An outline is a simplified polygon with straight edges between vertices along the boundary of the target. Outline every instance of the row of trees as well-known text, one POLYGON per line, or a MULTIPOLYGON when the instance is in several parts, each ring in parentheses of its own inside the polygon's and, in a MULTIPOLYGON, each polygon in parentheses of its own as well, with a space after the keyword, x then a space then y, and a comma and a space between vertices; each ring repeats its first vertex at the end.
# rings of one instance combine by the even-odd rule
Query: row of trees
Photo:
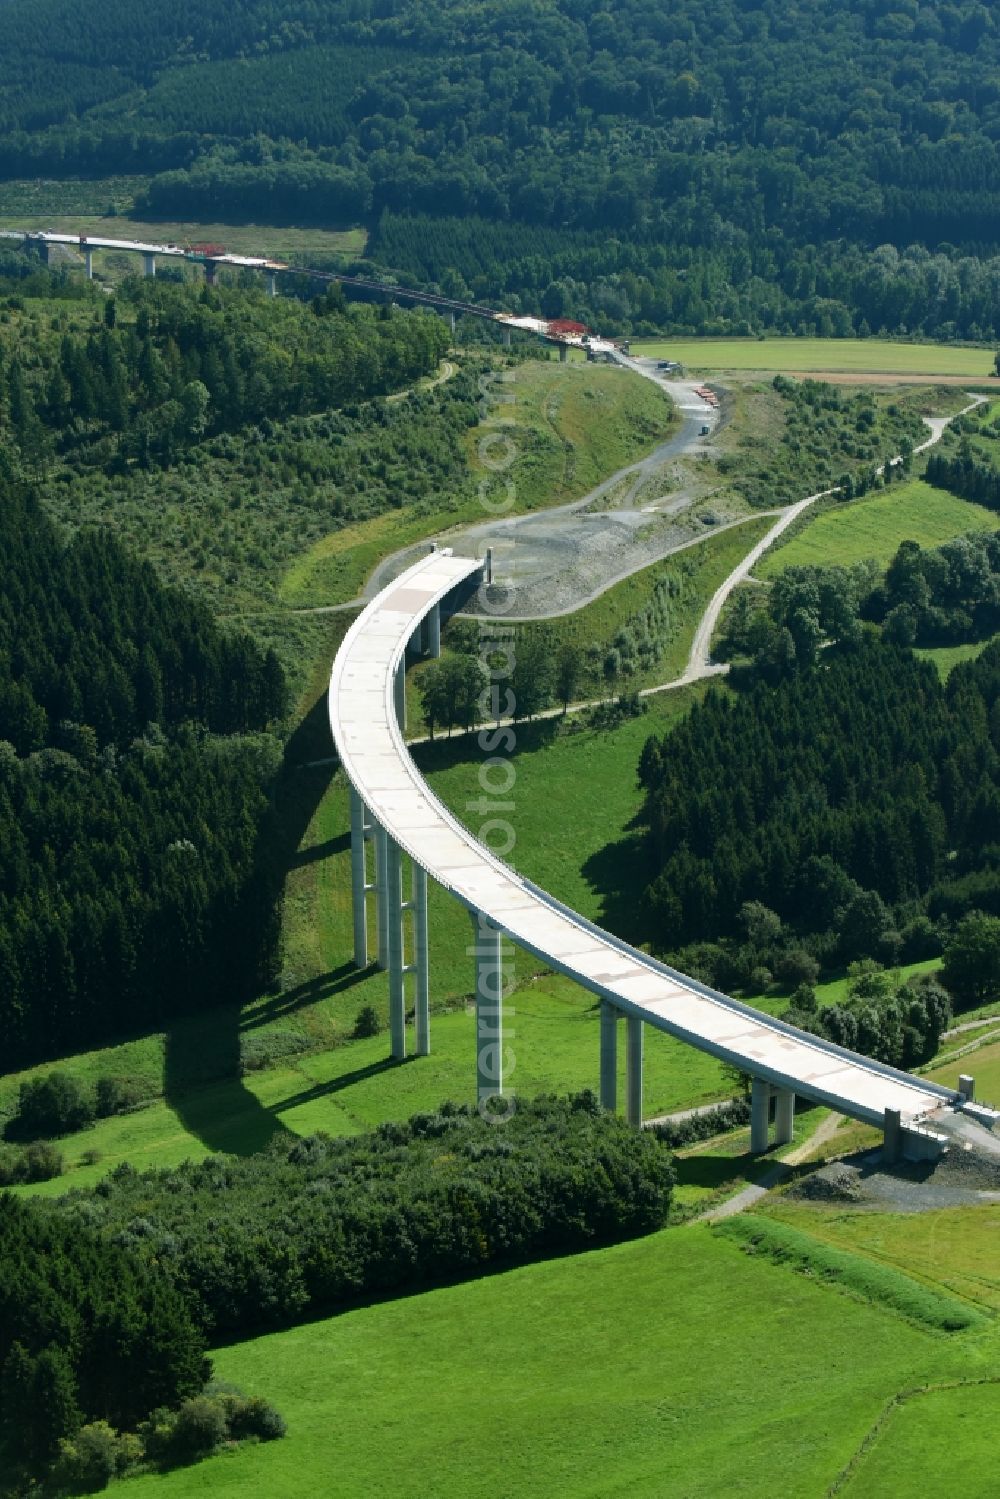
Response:
MULTIPOLYGON (((200 1324, 214 1340, 327 1314, 353 1301, 480 1273, 484 1268, 619 1240, 661 1227, 668 1213, 673 1176, 669 1155, 655 1140, 602 1112, 591 1094, 569 1099, 522 1100, 502 1125, 472 1109, 446 1105, 438 1113, 380 1127, 373 1135, 334 1140, 322 1136, 275 1145, 268 1153, 246 1158, 216 1157, 141 1176, 122 1166, 95 1191, 70 1193, 60 1200, 58 1212, 131 1250, 143 1264, 162 1265, 200 1324)), ((502 1118, 508 1104, 496 1101, 502 1118)))

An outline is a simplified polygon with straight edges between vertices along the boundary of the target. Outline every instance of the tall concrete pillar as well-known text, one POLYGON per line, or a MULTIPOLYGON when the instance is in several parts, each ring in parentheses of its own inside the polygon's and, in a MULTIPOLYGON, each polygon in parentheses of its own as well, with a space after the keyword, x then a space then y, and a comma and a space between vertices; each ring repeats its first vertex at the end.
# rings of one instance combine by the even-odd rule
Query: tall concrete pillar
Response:
POLYGON ((428 922, 427 907, 427 873, 421 866, 414 862, 412 868, 412 897, 414 952, 416 1047, 417 1055, 430 1055, 428 922))
POLYGON ((775 1144, 780 1145, 791 1143, 794 1132, 795 1094, 793 1090, 787 1089, 775 1089, 775 1144))
POLYGON ((454 310, 448 308, 443 314, 448 324, 451 334, 454 335, 456 328, 456 318, 454 310))
POLYGON ((143 265, 144 269, 143 273, 146 278, 154 278, 156 273, 155 260, 155 254, 143 251, 143 265))
POLYGON ((366 868, 366 810, 363 800, 352 785, 350 793, 353 924, 355 966, 360 969, 366 968, 368 964, 366 902, 366 892, 368 888, 366 868))
POLYGON ((610 1112, 615 1112, 617 1108, 617 1043, 619 1012, 615 1006, 605 1000, 600 1003, 600 1100, 602 1107, 610 1112))
POLYGON ((85 269, 86 275, 88 280, 93 280, 93 250, 89 247, 84 247, 85 269))
POLYGON ((503 347, 508 348, 511 346, 512 336, 512 331, 510 326, 505 323, 502 327, 502 343, 503 347))
POLYGON ((402 864, 400 847, 391 836, 386 835, 386 900, 388 923, 390 1055, 394 1060, 403 1060, 406 1054, 405 1019, 405 984, 403 938, 402 864))
POLYGON ((396 716, 402 730, 407 728, 406 714, 405 654, 397 667, 394 679, 394 699, 396 716))
POLYGON ((475 958, 475 987, 477 1103, 481 1106, 486 1099, 503 1092, 503 1035, 504 949, 501 932, 481 913, 471 912, 474 940, 471 952, 475 958))
POLYGON ((377 966, 384 971, 389 967, 389 954, 388 939, 389 921, 387 899, 388 884, 387 879, 388 837, 384 829, 376 822, 373 830, 374 834, 376 878, 375 883, 377 930, 377 966))
POLYGON ((214 285, 216 277, 216 264, 212 261, 206 261, 204 265, 205 281, 206 285, 214 285))
POLYGON ((569 347, 564 343, 559 343, 559 356, 560 362, 564 363, 568 361, 569 347))
POLYGON ((441 628, 440 605, 435 604, 425 620, 425 638, 427 654, 434 658, 439 657, 441 652, 441 628))
POLYGON ((276 274, 273 270, 266 272, 266 284, 267 294, 273 298, 277 296, 277 285, 276 274))
POLYGON ((888 1109, 884 1110, 884 1126, 883 1156, 886 1163, 893 1163, 901 1159, 903 1147, 903 1135, 900 1110, 888 1109))
POLYGON ((958 1090, 963 1099, 969 1102, 973 1102, 975 1097, 975 1088, 974 1077, 971 1075, 964 1074, 959 1076, 958 1083, 958 1090))
POLYGON ((642 1123, 643 1059, 643 1022, 641 1017, 630 1014, 626 1016, 626 1115, 628 1123, 638 1128, 642 1123))
POLYGON ((755 1076, 752 1084, 751 1107, 751 1135, 750 1148, 752 1154, 764 1154, 769 1148, 771 1087, 767 1081, 755 1076))

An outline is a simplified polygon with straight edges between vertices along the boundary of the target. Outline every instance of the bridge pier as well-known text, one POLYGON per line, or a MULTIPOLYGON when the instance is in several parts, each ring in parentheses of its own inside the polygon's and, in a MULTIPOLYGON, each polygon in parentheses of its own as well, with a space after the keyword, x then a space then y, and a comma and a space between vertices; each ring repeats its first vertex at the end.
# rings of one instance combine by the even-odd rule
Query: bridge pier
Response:
POLYGON ((506 324, 502 326, 502 346, 506 348, 511 347, 512 333, 510 326, 506 324))
POLYGON ((627 1014, 626 1022, 626 1117, 629 1124, 637 1128, 641 1127, 642 1120, 643 1070, 643 1022, 640 1016, 627 1014))
POLYGON ((389 962, 388 938, 387 875, 387 853, 388 835, 377 821, 374 826, 375 862, 376 926, 377 934, 377 967, 383 971, 387 969, 389 962))
POLYGON ((477 1104, 481 1107, 487 1098, 503 1093, 503 1003, 504 981, 503 959, 505 952, 501 931, 483 913, 471 911, 475 943, 469 951, 475 959, 476 1074, 477 1080, 477 1104))
POLYGON ((414 862, 412 866, 411 908, 413 913, 413 936, 414 958, 411 966, 415 979, 415 1010, 416 1052, 418 1056, 430 1055, 429 984, 429 953, 427 899, 427 875, 423 867, 414 862))
POLYGON ((148 252, 143 252, 143 273, 146 278, 154 278, 156 273, 155 254, 148 252))
POLYGON ((765 1154, 769 1147, 771 1085, 764 1079, 754 1076, 752 1082, 751 1109, 751 1130, 750 1151, 754 1154, 765 1154))
POLYGON ((211 261, 206 261, 204 265, 205 284, 210 286, 215 284, 216 274, 216 263, 211 261))
POLYGON ((775 1103, 775 1144, 780 1145, 789 1144, 793 1140, 795 1107, 795 1093, 791 1089, 774 1089, 775 1103))
POLYGON ((602 1107, 609 1112, 615 1112, 617 1108, 617 1049, 619 1010, 606 1000, 600 1002, 600 1102, 602 1107))
POLYGON ((367 881, 367 842, 372 838, 373 832, 365 804, 352 785, 350 795, 351 827, 352 893, 354 948, 354 963, 357 968, 363 969, 368 966, 366 893, 376 887, 367 881))
POLYGON ((559 359, 561 363, 566 363, 568 360, 569 347, 564 343, 559 343, 559 359))
POLYGON ((406 1054, 405 1019, 405 990, 403 924, 402 873, 401 852, 399 846, 391 836, 386 836, 386 908, 388 921, 387 934, 389 985, 390 1056, 395 1060, 403 1060, 406 1054))
POLYGON ((277 285, 276 274, 273 270, 266 272, 266 287, 268 296, 273 298, 277 296, 277 285))
POLYGON ((84 247, 85 273, 88 280, 93 280, 93 250, 89 247, 84 247))
POLYGON ((427 654, 433 658, 439 657, 441 652, 441 621, 440 604, 435 604, 425 619, 425 641, 427 654))

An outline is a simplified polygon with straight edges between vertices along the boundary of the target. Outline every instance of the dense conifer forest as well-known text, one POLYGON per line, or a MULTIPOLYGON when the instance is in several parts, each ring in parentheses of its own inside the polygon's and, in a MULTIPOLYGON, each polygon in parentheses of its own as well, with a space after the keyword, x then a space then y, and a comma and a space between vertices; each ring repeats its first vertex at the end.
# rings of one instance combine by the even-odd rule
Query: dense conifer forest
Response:
POLYGON ((979 3, 876 3, 681 0, 667 11, 644 0, 560 0, 557 5, 354 0, 249 0, 220 14, 164 0, 134 12, 105 0, 81 10, 62 0, 10 0, 0 11, 0 159, 7 177, 146 174, 143 212, 175 219, 378 225, 372 253, 390 269, 447 286, 623 327, 917 331, 943 336, 992 337, 996 321, 1000 37, 992 9, 979 3))
POLYGON ((932 665, 869 631, 862 631, 771 685, 759 679, 736 697, 715 691, 668 738, 648 740, 640 762, 652 873, 645 901, 646 935, 663 950, 689 946, 684 959, 723 985, 754 984, 754 969, 785 967, 789 981, 814 981, 820 970, 858 961, 912 961, 939 951, 969 909, 996 909, 996 851, 1000 841, 1000 761, 998 757, 1000 646, 990 645, 977 660, 958 666, 944 686, 932 665))
POLYGON ((267 977, 276 938, 258 862, 271 782, 280 756, 279 745, 264 732, 285 714, 286 696, 281 666, 244 635, 222 633, 199 603, 158 583, 150 567, 131 560, 108 535, 84 534, 65 546, 24 487, 7 479, 0 506, 0 1044, 8 1067, 165 1021, 179 1010, 240 997, 267 977))

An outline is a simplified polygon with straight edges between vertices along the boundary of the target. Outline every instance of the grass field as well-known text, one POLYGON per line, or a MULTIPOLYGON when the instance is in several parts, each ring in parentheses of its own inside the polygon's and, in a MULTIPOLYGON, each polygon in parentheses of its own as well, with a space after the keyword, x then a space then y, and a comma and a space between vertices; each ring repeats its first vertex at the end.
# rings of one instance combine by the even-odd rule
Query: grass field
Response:
POLYGON ((632 351, 642 356, 673 359, 690 369, 704 370, 893 373, 916 375, 958 375, 986 379, 994 373, 994 351, 941 344, 914 344, 884 340, 771 338, 763 339, 669 339, 632 341, 632 351))
POLYGON ((870 1499, 874 1495, 892 1495, 894 1499, 926 1499, 926 1495, 945 1492, 955 1484, 956 1471, 962 1472, 962 1492, 970 1499, 994 1499, 997 1492, 996 1433, 1000 1426, 1000 1378, 992 1377, 988 1383, 965 1382, 954 1387, 916 1392, 893 1408, 869 1450, 837 1493, 845 1499, 870 1499))
POLYGON ((932 662, 943 680, 947 679, 954 667, 964 662, 976 659, 986 647, 994 642, 998 637, 994 636, 983 641, 952 646, 915 649, 914 654, 932 662))
MULTIPOLYGON (((302 257, 309 254, 359 256, 364 252, 368 233, 362 228, 339 230, 307 229, 259 225, 237 225, 173 221, 153 222, 121 217, 111 218, 96 214, 54 214, 44 210, 34 213, 9 210, 0 194, 0 229, 50 230, 61 233, 128 240, 133 239, 157 243, 223 243, 231 252, 255 255, 302 257)), ((100 273, 103 255, 115 253, 96 251, 95 272, 100 273)), ((130 257, 138 268, 140 262, 130 257)))
POLYGON ((698 1227, 671 1230, 631 1244, 515 1270, 468 1284, 369 1308, 223 1350, 216 1357, 218 1374, 249 1389, 266 1391, 286 1416, 290 1434, 281 1442, 226 1454, 168 1477, 134 1479, 133 1492, 173 1499, 258 1493, 300 1499, 334 1491, 345 1498, 427 1499, 548 1496, 713 1499, 722 1494, 821 1496, 874 1421, 887 1394, 934 1360, 937 1341, 885 1311, 856 1303, 772 1264, 757 1261, 698 1227))
MULTIPOLYGON (((513 406, 497 406, 493 413, 514 418, 511 428, 480 427, 472 430, 467 437, 470 470, 476 482, 484 473, 476 449, 484 435, 508 432, 518 455, 508 471, 516 504, 506 514, 515 515, 566 503, 581 497, 617 469, 639 457, 667 435, 676 418, 671 403, 649 380, 622 378, 622 372, 583 363, 562 365, 535 359, 515 368, 513 384, 494 388, 515 394, 513 406)), ((473 483, 467 493, 436 509, 430 503, 407 512, 405 517, 394 511, 338 530, 321 539, 290 567, 281 584, 282 601, 295 607, 342 603, 356 597, 375 565, 394 551, 439 532, 446 538, 449 528, 489 519, 473 483)))
MULTIPOLYGON (((929 1074, 933 1080, 950 1087, 957 1087, 958 1074, 965 1073, 975 1076, 976 1096, 980 1101, 1000 1107, 1000 1043, 985 1045, 955 1061, 936 1069, 929 1074)), ((964 1038, 958 1037, 947 1049, 952 1050, 964 1038)))
POLYGON ((1000 515, 919 480, 908 480, 874 496, 822 511, 786 543, 768 551, 754 572, 766 579, 791 566, 820 566, 851 563, 870 558, 885 567, 891 561, 902 540, 913 540, 926 547, 936 546, 964 532, 1000 529, 1000 515))

